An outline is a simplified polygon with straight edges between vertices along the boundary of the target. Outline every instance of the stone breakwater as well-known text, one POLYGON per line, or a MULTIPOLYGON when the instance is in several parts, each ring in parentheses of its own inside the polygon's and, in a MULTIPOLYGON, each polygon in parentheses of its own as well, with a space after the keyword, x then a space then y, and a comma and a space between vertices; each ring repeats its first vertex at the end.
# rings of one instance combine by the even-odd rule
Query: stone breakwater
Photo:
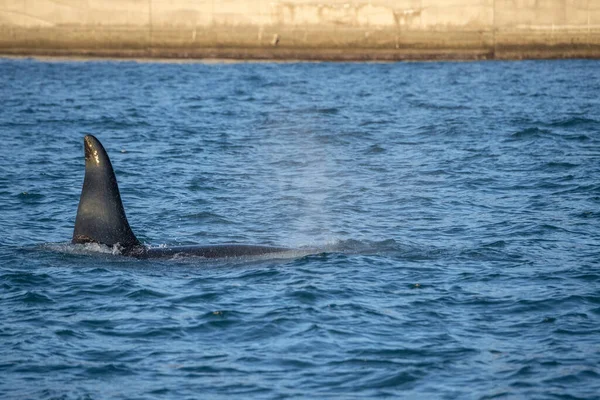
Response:
POLYGON ((476 59, 560 58, 600 58, 600 1, 587 0, 330 0, 321 2, 306 0, 42 0, 32 1, 0 0, 0 55, 48 55, 130 57, 335 60, 476 59))

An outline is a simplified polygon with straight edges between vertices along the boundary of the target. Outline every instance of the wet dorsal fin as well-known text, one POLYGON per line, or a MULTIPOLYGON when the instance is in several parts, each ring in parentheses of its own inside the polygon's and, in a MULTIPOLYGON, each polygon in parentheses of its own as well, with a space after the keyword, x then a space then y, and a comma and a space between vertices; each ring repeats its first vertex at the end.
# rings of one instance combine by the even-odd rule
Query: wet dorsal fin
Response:
POLYGON ((86 243, 93 242, 112 246, 118 243, 126 249, 140 244, 129 226, 121 199, 115 175, 109 158, 102 144, 93 135, 84 136, 85 159, 85 176, 76 219, 72 243, 86 243))

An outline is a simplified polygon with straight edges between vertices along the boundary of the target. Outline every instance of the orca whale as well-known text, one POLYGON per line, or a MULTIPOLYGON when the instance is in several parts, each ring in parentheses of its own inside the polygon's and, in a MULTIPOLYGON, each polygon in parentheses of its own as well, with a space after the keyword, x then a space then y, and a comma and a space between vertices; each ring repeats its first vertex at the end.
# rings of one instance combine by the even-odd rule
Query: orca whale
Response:
POLYGON ((148 247, 142 244, 135 236, 128 222, 122 202, 115 174, 107 153, 98 139, 91 135, 86 135, 84 139, 85 159, 85 176, 76 218, 72 240, 72 244, 97 243, 119 249, 122 255, 140 258, 150 258, 171 257, 177 255, 186 255, 213 258, 254 256, 291 251, 293 249, 279 247, 231 244, 196 246, 148 247))

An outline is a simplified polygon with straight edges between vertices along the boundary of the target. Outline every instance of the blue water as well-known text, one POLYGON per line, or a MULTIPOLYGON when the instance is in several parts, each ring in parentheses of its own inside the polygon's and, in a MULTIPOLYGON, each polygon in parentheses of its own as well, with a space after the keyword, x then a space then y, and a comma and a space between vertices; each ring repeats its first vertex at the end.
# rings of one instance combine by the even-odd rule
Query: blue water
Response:
POLYGON ((39 61, 3 59, 0 70, 0 399, 376 398, 532 398, 597 399, 600 386, 600 62, 594 61, 351 64, 331 63, 243 63, 233 64, 39 61), (103 142, 114 164, 129 222, 140 239, 149 245, 236 243, 280 245, 308 251, 272 258, 136 260, 113 254, 107 247, 69 245, 84 173, 83 135, 93 133, 103 142))

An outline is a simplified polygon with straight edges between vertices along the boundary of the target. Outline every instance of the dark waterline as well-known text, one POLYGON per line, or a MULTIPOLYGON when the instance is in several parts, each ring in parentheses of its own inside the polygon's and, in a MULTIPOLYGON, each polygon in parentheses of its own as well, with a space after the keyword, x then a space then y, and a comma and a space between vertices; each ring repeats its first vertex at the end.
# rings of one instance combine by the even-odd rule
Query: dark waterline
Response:
POLYGON ((456 63, 302 63, 174 64, 100 61, 77 62, 0 59, 0 398, 345 398, 386 397, 429 398, 597 398, 600 388, 600 96, 600 62, 584 60, 456 63), (69 245, 84 171, 82 138, 87 132, 98 136, 110 154, 130 223, 139 239, 154 246, 236 243, 321 249, 317 254, 270 258, 135 260, 113 254, 107 248, 69 245))

